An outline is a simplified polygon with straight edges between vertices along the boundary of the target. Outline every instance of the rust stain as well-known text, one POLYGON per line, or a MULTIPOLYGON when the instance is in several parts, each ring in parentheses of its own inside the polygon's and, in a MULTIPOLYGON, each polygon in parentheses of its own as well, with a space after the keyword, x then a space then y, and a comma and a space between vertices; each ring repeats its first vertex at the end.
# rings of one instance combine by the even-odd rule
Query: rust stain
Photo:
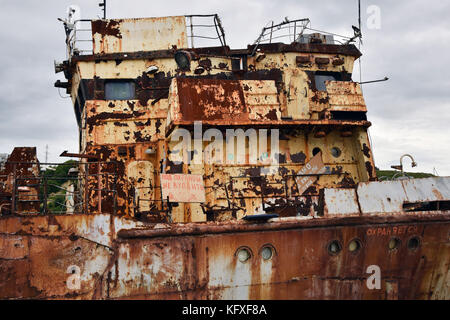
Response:
POLYGON ((120 24, 120 19, 119 21, 115 20, 95 20, 91 22, 92 26, 92 32, 93 34, 97 33, 103 35, 101 36, 105 36, 107 35, 119 38, 122 38, 122 36, 119 28, 120 24))

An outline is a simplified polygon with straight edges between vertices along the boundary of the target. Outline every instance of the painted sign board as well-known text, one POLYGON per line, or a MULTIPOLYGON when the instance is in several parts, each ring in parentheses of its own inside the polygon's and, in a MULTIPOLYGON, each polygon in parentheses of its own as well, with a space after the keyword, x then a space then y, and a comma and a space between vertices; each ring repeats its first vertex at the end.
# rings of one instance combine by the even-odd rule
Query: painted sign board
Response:
POLYGON ((169 202, 194 203, 198 203, 205 202, 205 192, 204 183, 202 175, 184 174, 161 174, 161 181, 162 195, 163 199, 169 198, 169 202))
POLYGON ((296 177, 296 181, 299 192, 301 196, 314 182, 318 180, 318 176, 306 176, 309 174, 318 174, 325 173, 327 170, 322 160, 322 154, 323 153, 319 152, 307 163, 305 165, 302 169, 297 172, 297 174, 301 175, 307 175, 304 176, 296 177))

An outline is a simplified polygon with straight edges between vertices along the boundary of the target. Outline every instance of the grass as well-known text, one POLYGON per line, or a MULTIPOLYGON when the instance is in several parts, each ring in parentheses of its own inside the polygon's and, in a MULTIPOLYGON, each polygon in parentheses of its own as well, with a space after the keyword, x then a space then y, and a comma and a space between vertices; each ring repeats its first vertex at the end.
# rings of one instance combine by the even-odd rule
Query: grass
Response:
MULTIPOLYGON (((380 170, 378 169, 376 170, 378 178, 381 179, 382 177, 386 177, 389 181, 396 173, 398 178, 399 175, 400 177, 400 171, 392 170, 380 170)), ((413 178, 422 178, 433 177, 434 175, 429 173, 415 172, 405 172, 406 175, 413 178)))

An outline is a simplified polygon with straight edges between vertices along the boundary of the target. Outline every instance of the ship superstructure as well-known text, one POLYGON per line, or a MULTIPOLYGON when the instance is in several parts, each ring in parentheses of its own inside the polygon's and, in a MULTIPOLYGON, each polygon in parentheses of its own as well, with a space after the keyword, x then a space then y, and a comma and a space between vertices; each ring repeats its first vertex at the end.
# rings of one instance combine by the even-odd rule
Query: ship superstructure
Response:
MULTIPOLYGON (((289 44, 257 42, 242 50, 232 50, 227 46, 190 48, 186 22, 196 17, 175 17, 92 21, 93 55, 72 55, 64 71, 68 77, 67 90, 71 93, 80 132, 80 154, 104 161, 117 162, 117 213, 130 216, 144 214, 153 221, 194 222, 245 216, 268 211, 283 216, 318 215, 320 188, 352 188, 359 182, 374 181, 376 176, 367 130, 370 125, 366 117, 366 108, 359 84, 350 79, 354 62, 361 54, 353 44, 335 44, 332 37, 304 33, 308 20, 304 19, 283 23, 265 31, 264 36, 281 26, 296 28, 295 41, 289 44), (207 198, 204 204, 182 203, 164 212, 165 204, 158 189, 161 174, 199 174, 203 176, 207 198), (296 181, 303 175, 299 172, 317 153, 321 153, 321 172, 309 177, 314 183, 304 190, 299 190, 296 181), (178 151, 179 141, 171 138, 182 129, 192 132, 190 145, 178 151), (222 138, 223 146, 213 145, 222 153, 207 161, 208 146, 213 144, 212 134, 222 138), (230 137, 226 140, 226 130, 234 130, 236 143, 246 144, 240 154, 230 149, 230 137), (263 170, 274 166, 275 159, 277 168, 269 176, 263 170), (244 131, 245 141, 238 141, 238 129, 244 131), (265 148, 258 147, 262 140, 267 141, 265 148), (194 124, 199 124, 194 137, 194 124), (271 137, 279 140, 272 144, 271 137), (195 155, 186 160, 192 151, 195 155)), ((225 38, 217 15, 210 18, 217 24, 218 37, 225 45, 225 38)), ((93 201, 90 211, 106 207, 93 201)), ((102 194, 103 203, 112 203, 108 194, 102 194)), ((74 38, 69 47, 69 52, 78 44, 74 38)))
POLYGON ((288 20, 264 28, 255 42, 244 49, 231 49, 226 43, 224 30, 218 15, 191 15, 155 18, 81 20, 66 26, 67 60, 54 66, 57 72, 64 72, 67 82, 56 81, 55 85, 71 95, 79 132, 79 153, 62 153, 80 159, 65 188, 66 196, 61 214, 56 214, 38 194, 45 194, 49 179, 40 175, 39 165, 29 148, 28 173, 18 172, 19 161, 11 156, 0 175, 4 182, 0 226, 3 248, 0 268, 5 276, 0 283, 0 296, 7 298, 85 298, 108 299, 133 298, 168 299, 370 299, 449 299, 449 220, 450 180, 445 177, 378 181, 368 134, 367 110, 359 83, 352 80, 353 63, 362 55, 352 42, 356 38, 310 32, 308 19, 288 20), (369 266, 378 266, 381 273, 380 285, 367 285, 369 266), (205 39, 218 41, 218 46, 199 46, 205 39), (197 31, 206 26, 213 36, 197 31), (28 201, 34 205, 22 207, 28 201))

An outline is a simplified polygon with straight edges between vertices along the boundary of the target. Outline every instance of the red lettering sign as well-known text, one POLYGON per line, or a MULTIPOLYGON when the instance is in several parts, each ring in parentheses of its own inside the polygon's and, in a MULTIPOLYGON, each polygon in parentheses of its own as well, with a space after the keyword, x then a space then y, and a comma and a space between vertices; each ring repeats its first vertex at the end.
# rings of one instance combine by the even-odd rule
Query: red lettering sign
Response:
POLYGON ((168 196, 170 202, 194 203, 198 203, 205 202, 205 192, 203 179, 201 175, 181 174, 161 174, 161 183, 162 193, 163 199, 167 199, 168 196))

